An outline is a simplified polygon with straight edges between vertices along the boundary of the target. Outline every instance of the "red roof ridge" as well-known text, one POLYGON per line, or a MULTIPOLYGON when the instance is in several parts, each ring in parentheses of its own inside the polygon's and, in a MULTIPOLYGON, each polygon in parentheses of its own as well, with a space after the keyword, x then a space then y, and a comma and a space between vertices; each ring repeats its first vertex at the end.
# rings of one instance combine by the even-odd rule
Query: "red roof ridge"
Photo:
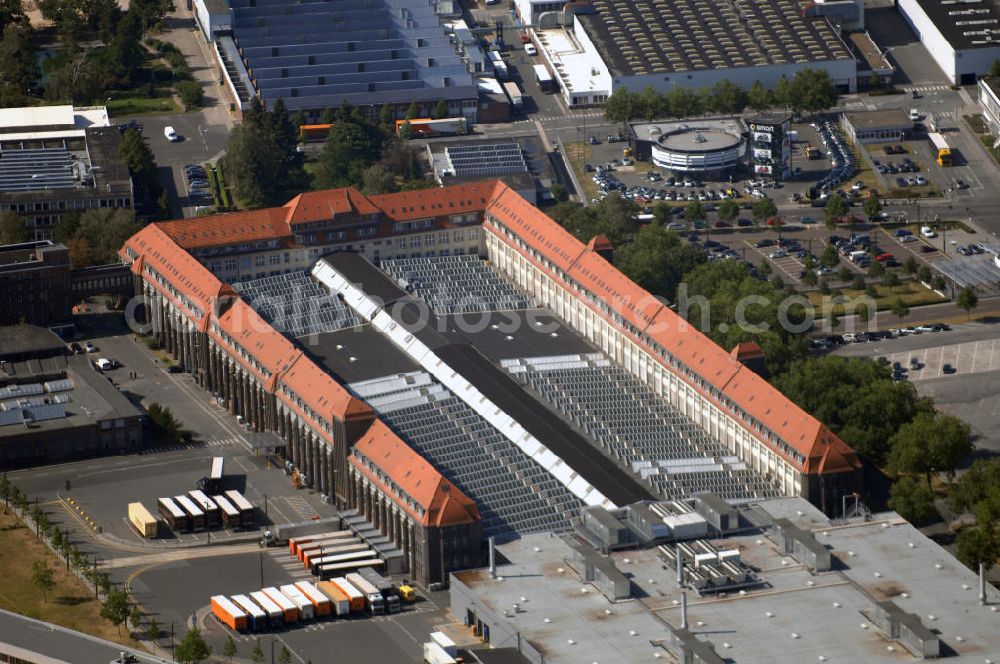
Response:
POLYGON ((408 445, 381 420, 377 418, 365 433, 354 445, 354 450, 380 469, 396 487, 422 509, 423 513, 416 509, 378 474, 373 472, 353 454, 349 458, 350 463, 372 481, 379 485, 385 493, 396 498, 395 502, 406 510, 423 525, 442 527, 474 523, 481 518, 474 501, 447 480, 431 464, 408 445))

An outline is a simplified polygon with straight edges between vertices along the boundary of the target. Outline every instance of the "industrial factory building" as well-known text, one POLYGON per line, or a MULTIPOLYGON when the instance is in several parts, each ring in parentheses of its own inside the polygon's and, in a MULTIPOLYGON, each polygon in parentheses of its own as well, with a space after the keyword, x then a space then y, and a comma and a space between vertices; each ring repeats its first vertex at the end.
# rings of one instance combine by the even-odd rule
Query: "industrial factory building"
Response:
POLYGON ((534 532, 571 532, 584 507, 612 510, 635 502, 682 499, 708 491, 735 505, 778 496, 804 496, 832 513, 844 496, 860 489, 860 461, 845 443, 746 367, 616 270, 600 253, 598 244, 582 244, 502 182, 486 181, 431 190, 367 197, 352 189, 303 193, 283 207, 151 224, 128 241, 120 253, 144 299, 150 329, 201 385, 257 430, 274 432, 285 444, 284 452, 308 483, 345 509, 356 508, 408 556, 412 574, 435 580, 481 555, 479 532, 503 542, 534 532), (409 475, 422 467, 419 487, 409 475))

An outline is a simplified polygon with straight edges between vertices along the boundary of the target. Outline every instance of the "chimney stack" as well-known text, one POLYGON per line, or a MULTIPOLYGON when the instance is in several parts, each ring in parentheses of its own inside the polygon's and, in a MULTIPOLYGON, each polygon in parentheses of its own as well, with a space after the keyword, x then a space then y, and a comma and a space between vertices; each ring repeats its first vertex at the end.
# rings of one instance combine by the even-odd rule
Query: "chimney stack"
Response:
POLYGON ((676 569, 677 582, 678 586, 683 588, 684 584, 683 575, 683 554, 679 548, 675 548, 677 568, 676 569))
POLYGON ((979 562, 979 598, 982 605, 987 605, 986 584, 986 568, 984 562, 979 562))
POLYGON ((491 535, 488 539, 489 553, 489 563, 490 577, 496 579, 496 573, 495 542, 495 538, 491 535))
POLYGON ((688 607, 687 596, 686 592, 682 592, 682 601, 681 606, 682 614, 681 621, 682 619, 681 628, 684 629, 688 629, 688 607))

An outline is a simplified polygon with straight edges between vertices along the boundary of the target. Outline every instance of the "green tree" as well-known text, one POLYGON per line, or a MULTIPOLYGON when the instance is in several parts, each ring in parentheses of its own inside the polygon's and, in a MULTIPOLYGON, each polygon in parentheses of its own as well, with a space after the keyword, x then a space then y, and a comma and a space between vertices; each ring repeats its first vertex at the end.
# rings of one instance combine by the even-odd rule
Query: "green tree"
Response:
POLYGON ((899 286, 901 282, 899 276, 893 271, 887 270, 883 276, 882 281, 883 285, 889 288, 893 288, 899 286))
POLYGON ((100 612, 101 617, 105 618, 118 628, 119 636, 121 635, 121 625, 125 623, 129 615, 130 608, 128 600, 124 592, 116 588, 111 588, 105 594, 105 598, 102 604, 100 612))
POLYGON ((142 134, 134 129, 129 129, 123 134, 119 149, 119 154, 128 168, 133 180, 136 197, 140 203, 140 207, 150 208, 154 207, 163 190, 157 178, 158 168, 152 151, 142 134))
POLYGON ((927 283, 931 283, 933 276, 933 274, 929 266, 925 265, 921 265, 917 271, 917 278, 921 281, 927 283))
POLYGON ((901 320, 911 313, 909 308, 901 297, 897 297, 894 301, 891 308, 892 313, 901 320))
POLYGON ((778 210, 776 205, 772 199, 768 197, 764 197, 754 203, 752 210, 754 221, 759 225, 763 224, 769 219, 777 215, 778 210))
POLYGON ((931 280, 931 285, 932 289, 939 291, 944 291, 947 285, 947 284, 943 276, 939 275, 935 275, 931 280))
POLYGON ((0 213, 0 245, 20 243, 29 241, 31 238, 31 234, 24 219, 18 213, 11 211, 4 211, 0 213))
POLYGON ((970 286, 964 286, 958 293, 956 299, 956 304, 962 309, 971 317, 971 311, 977 307, 979 302, 978 297, 974 289, 970 286))
POLYGON ((718 210, 718 214, 719 218, 727 223, 732 224, 739 215, 740 207, 734 200, 727 198, 720 203, 718 210))
POLYGON ((802 282, 806 285, 812 287, 816 286, 819 280, 814 270, 806 269, 802 277, 802 282))
POLYGON ((774 101, 770 92, 763 86, 758 79, 751 86, 747 95, 747 101, 749 106, 754 110, 758 112, 764 111, 772 106, 774 101))
POLYGON ((838 252, 835 246, 831 245, 826 245, 821 253, 819 258, 821 265, 828 268, 832 268, 838 264, 840 260, 838 252))
POLYGON ((319 158, 316 174, 316 185, 323 188, 335 188, 362 184, 362 172, 378 159, 383 145, 383 137, 376 127, 367 123, 346 121, 335 124, 332 128, 319 158))
POLYGON ((880 200, 877 196, 868 196, 863 203, 863 209, 870 222, 873 221, 880 215, 882 208, 880 200))
POLYGON ((364 193, 368 195, 376 195, 397 192, 399 188, 396 182, 395 175, 385 167, 380 164, 373 164, 361 172, 361 188, 364 193))
POLYGON ((279 654, 278 659, 279 664, 291 664, 292 660, 292 655, 287 646, 283 644, 281 650, 279 654))
POLYGON ((957 556, 960 561, 977 572, 980 562, 990 566, 995 563, 1000 554, 1000 539, 995 529, 979 523, 976 527, 964 529, 957 537, 957 556))
POLYGON ((394 128, 395 117, 391 104, 382 104, 380 111, 380 121, 382 125, 388 129, 394 128))
POLYGON ((157 643, 162 636, 162 631, 154 617, 151 617, 147 626, 146 632, 146 636, 151 642, 157 643))
POLYGON ((934 506, 934 494, 927 486, 907 476, 899 478, 890 488, 889 507, 894 510, 907 520, 917 525, 928 523, 937 517, 937 512, 934 506))
POLYGON ((688 223, 689 227, 696 227, 700 222, 704 222, 706 217, 706 212, 701 202, 697 200, 689 202, 685 209, 685 221, 688 223))
POLYGON ((133 211, 119 208, 95 208, 86 210, 80 215, 72 236, 67 244, 73 266, 80 267, 97 264, 107 264, 117 261, 117 252, 128 239, 141 228, 135 221, 133 211))
POLYGON ((126 12, 125 16, 117 24, 114 36, 108 45, 103 56, 111 72, 120 84, 125 85, 130 84, 140 66, 144 50, 141 43, 143 32, 142 18, 136 12, 126 12))
POLYGON ((0 33, 9 25, 13 23, 22 25, 28 23, 28 19, 23 9, 22 0, 0 0, 0 33))
POLYGON ((637 100, 633 94, 622 86, 615 90, 605 103, 604 110, 604 116, 607 121, 625 123, 635 118, 637 111, 637 100))
POLYGON ((954 416, 921 412, 910 422, 905 423, 889 441, 891 449, 888 458, 888 467, 897 474, 924 474, 928 487, 931 487, 931 477, 933 473, 944 472, 953 475, 960 464, 973 450, 969 426, 954 416))
POLYGON ((22 22, 15 22, 6 24, 0 35, 0 100, 6 105, 26 105, 30 91, 37 83, 39 74, 37 65, 35 40, 30 26, 22 22))
POLYGON ((176 88, 179 96, 186 110, 193 110, 199 108, 203 104, 204 98, 204 91, 201 84, 197 81, 191 80, 185 80, 177 83, 176 88))
POLYGON ((47 601, 45 594, 55 586, 53 570, 43 561, 37 560, 32 563, 32 583, 36 588, 40 590, 43 596, 43 602, 47 601))
POLYGON ((977 504, 986 499, 988 490, 992 487, 1000 487, 1000 459, 996 458, 980 459, 973 462, 967 470, 952 486, 949 493, 949 504, 954 511, 959 512, 973 509, 977 504))
POLYGON ((198 664, 211 656, 212 650, 204 640, 199 629, 195 627, 188 630, 174 652, 175 659, 181 664, 198 664))
POLYGON ((797 72, 790 84, 790 102, 788 106, 796 112, 804 110, 810 113, 815 113, 826 110, 836 105, 838 96, 836 88, 827 71, 822 69, 806 68, 797 72))
POLYGON ((828 223, 835 224, 841 222, 847 213, 849 208, 845 200, 840 195, 830 195, 824 208, 824 214, 828 223))
POLYGON ((783 74, 777 82, 772 92, 773 99, 776 105, 782 108, 790 109, 796 112, 801 109, 800 103, 794 98, 795 92, 792 87, 791 81, 783 74))
POLYGON ((128 621, 132 628, 138 630, 141 625, 141 621, 142 615, 140 610, 138 606, 133 604, 130 608, 129 614, 128 621))
POLYGON ((1000 60, 994 60, 986 76, 990 78, 995 78, 1000 77, 1000 60))
POLYGON ((405 117, 406 120, 413 120, 418 118, 420 113, 418 105, 414 102, 410 104, 407 110, 405 117))
POLYGON ((251 655, 251 658, 254 664, 260 664, 264 661, 264 656, 262 648, 258 637, 254 639, 254 644, 251 655))
POLYGON ((561 203, 569 200, 569 195, 566 189, 566 187, 559 183, 554 183, 550 188, 550 193, 555 201, 561 203))
POLYGON ((649 292, 672 300, 676 299, 676 291, 686 272, 706 261, 706 254, 702 249, 682 242, 676 233, 666 230, 662 224, 652 223, 644 226, 636 233, 634 241, 626 244, 616 251, 616 266, 633 281, 649 292))
POLYGON ((666 94, 666 100, 670 115, 679 118, 691 117, 697 114, 699 110, 699 105, 696 93, 687 88, 681 87, 674 87, 666 94))
POLYGON ((650 86, 646 86, 638 95, 633 96, 634 106, 633 111, 637 117, 650 120, 662 117, 668 113, 667 102, 664 96, 650 86))
POLYGON ((902 425, 912 420, 921 407, 921 403, 912 384, 905 381, 893 382, 890 368, 880 366, 866 358, 846 358, 835 356, 826 356, 793 362, 788 370, 771 381, 775 387, 831 429, 862 455, 878 466, 884 465, 890 450, 889 440, 902 425))
POLYGON ((884 264, 880 262, 874 261, 868 271, 868 275, 874 278, 878 278, 884 276, 886 272, 886 268, 884 264))
POLYGON ((919 269, 919 264, 915 257, 911 255, 907 257, 903 264, 903 267, 907 274, 907 275, 911 276, 917 273, 919 269))
POLYGON ((712 109, 719 113, 728 114, 739 114, 744 110, 748 102, 748 97, 746 92, 738 85, 727 79, 723 79, 714 85, 711 90, 711 95, 712 109))
POLYGON ((227 639, 223 647, 222 654, 226 659, 230 663, 237 654, 237 644, 231 635, 227 635, 227 639))
POLYGON ((867 323, 871 320, 873 312, 871 307, 867 303, 862 303, 857 306, 856 310, 856 314, 859 320, 863 323, 867 323))
POLYGON ((449 113, 448 104, 446 100, 442 99, 436 103, 433 109, 432 113, 432 117, 438 119, 444 118, 448 117, 449 113))

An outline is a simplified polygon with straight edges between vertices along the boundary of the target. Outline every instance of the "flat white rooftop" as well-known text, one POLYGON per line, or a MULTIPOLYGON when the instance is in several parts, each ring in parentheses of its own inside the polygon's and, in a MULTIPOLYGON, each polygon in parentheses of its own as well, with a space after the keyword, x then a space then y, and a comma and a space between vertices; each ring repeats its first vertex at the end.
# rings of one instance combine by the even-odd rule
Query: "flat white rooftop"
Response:
POLYGON ((81 130, 90 127, 110 126, 107 108, 103 106, 74 108, 70 105, 6 108, 0 109, 0 134, 9 139, 10 128, 16 129, 18 135, 31 136, 38 134, 34 132, 26 132, 25 129, 31 127, 48 127, 59 126, 66 127, 64 131, 81 130))
POLYGON ((534 34, 543 51, 543 56, 548 60, 556 74, 560 86, 568 94, 580 94, 591 93, 610 94, 610 76, 599 54, 579 41, 573 33, 566 29, 561 28, 536 31, 534 34))

